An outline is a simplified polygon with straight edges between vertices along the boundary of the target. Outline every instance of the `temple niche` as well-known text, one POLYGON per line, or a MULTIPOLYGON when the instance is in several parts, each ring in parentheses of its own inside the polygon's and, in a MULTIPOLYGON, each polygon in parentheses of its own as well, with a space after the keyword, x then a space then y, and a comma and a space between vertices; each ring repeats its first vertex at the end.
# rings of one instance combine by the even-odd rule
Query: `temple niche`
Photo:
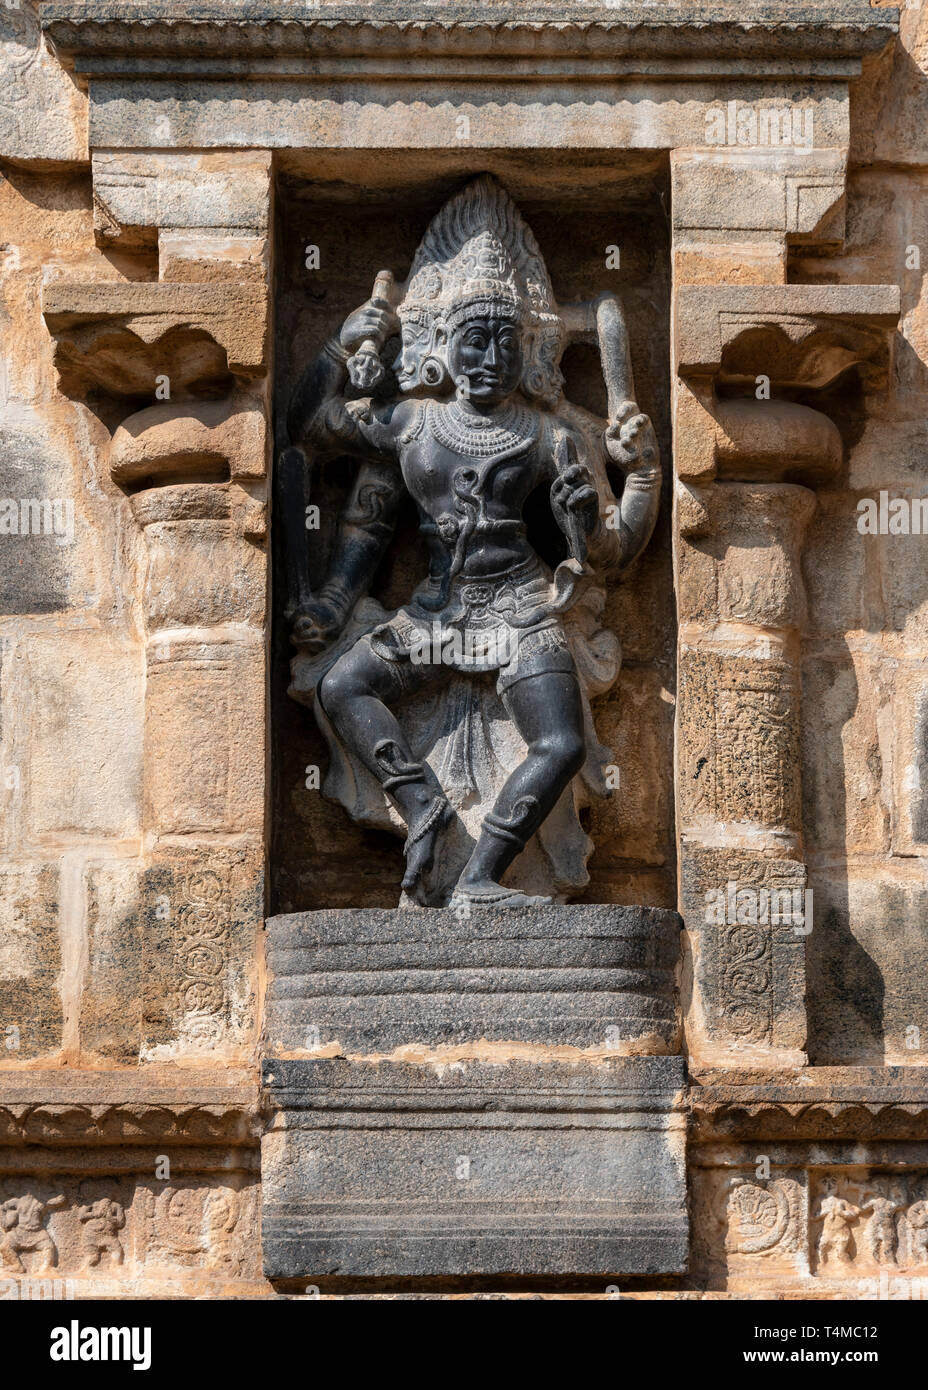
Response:
MULTIPOLYGON (((604 159, 546 172, 544 183, 515 165, 439 178, 421 155, 418 172, 384 159, 375 186, 348 201, 341 181, 288 174, 279 197, 278 401, 278 437, 292 448, 293 401, 303 375, 348 314, 370 299, 379 269, 393 268, 387 302, 400 314, 382 356, 390 371, 373 398, 420 400, 424 425, 450 388, 420 378, 400 392, 393 375, 401 321, 407 334, 452 308, 429 283, 439 264, 459 276, 467 242, 510 236, 511 283, 522 287, 537 274, 544 303, 528 328, 548 358, 549 381, 523 428, 574 435, 596 473, 599 511, 620 537, 623 471, 602 446, 610 404, 601 351, 604 298, 617 306, 619 369, 631 373, 636 406, 653 424, 657 464, 667 478, 668 383, 659 366, 667 341, 666 167, 639 156, 609 170, 608 192, 603 196, 604 159)), ((505 883, 557 902, 674 903, 672 750, 674 618, 666 505, 647 516, 647 537, 624 569, 613 554, 578 566, 573 542, 552 513, 548 482, 537 476, 528 490, 524 512, 529 553, 541 561, 536 582, 502 599, 545 624, 539 602, 547 605, 549 629, 563 631, 581 684, 583 763, 507 873, 505 883)), ((337 559, 340 519, 356 486, 355 522, 384 484, 376 476, 366 482, 358 458, 303 439, 303 462, 286 458, 278 476, 277 517, 311 509, 278 546, 275 571, 274 806, 272 893, 281 910, 331 906, 396 906, 402 872, 403 820, 375 777, 342 747, 329 720, 303 716, 293 703, 320 711, 317 686, 340 653, 410 600, 429 570, 428 548, 407 490, 399 490, 388 544, 378 554, 373 579, 333 642, 291 645, 295 584, 322 590, 337 559), (302 530, 309 571, 296 581, 287 566, 302 530)), ((451 809, 443 839, 443 871, 433 872, 427 904, 445 905, 505 778, 523 761, 525 745, 498 692, 498 674, 485 670, 435 683, 400 700, 420 753, 445 782, 451 809)), ((487 641, 515 643, 520 634, 514 624, 495 634, 480 617, 487 641)), ((418 617, 432 644, 442 630, 426 608, 418 617)), ((363 402, 364 390, 347 381, 348 399, 363 402)))

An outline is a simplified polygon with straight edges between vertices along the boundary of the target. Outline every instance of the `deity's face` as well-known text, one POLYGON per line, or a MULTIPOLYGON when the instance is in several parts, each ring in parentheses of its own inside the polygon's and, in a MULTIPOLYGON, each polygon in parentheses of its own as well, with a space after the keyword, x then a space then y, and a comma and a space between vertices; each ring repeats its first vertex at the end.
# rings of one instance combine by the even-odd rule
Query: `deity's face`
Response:
POLYGON ((409 390, 418 383, 420 363, 428 348, 430 337, 430 326, 413 318, 402 323, 400 350, 393 364, 393 369, 396 375, 398 385, 401 390, 409 390))
POLYGON ((453 331, 448 350, 448 366, 459 396, 478 405, 493 406, 511 395, 520 381, 523 365, 521 334, 517 323, 507 319, 475 317, 466 321, 453 331))

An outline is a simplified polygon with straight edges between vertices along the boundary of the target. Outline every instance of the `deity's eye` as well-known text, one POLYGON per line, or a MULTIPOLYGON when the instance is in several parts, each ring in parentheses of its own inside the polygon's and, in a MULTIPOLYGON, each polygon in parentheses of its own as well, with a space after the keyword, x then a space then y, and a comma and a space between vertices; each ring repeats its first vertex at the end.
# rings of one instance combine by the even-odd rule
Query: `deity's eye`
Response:
POLYGON ((465 331, 464 338, 464 342, 467 346, 471 346, 477 348, 484 348, 487 346, 488 336, 485 330, 479 327, 475 326, 465 331))

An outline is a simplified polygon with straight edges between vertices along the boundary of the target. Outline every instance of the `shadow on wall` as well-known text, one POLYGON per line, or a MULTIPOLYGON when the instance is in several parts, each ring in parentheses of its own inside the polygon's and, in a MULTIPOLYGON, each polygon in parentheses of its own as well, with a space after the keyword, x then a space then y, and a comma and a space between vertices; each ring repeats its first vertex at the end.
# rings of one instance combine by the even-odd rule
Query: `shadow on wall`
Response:
MULTIPOLYGON (((807 943, 809 1056, 817 1065, 916 1065, 925 1061, 922 1038, 928 1043, 928 939, 923 926, 928 910, 928 873, 924 858, 928 828, 921 786, 928 786, 928 714, 919 667, 928 580, 924 536, 860 534, 858 504, 863 498, 928 496, 923 451, 908 451, 892 404, 901 387, 914 399, 928 402, 928 369, 902 336, 896 336, 893 384, 888 398, 876 399, 865 436, 852 444, 844 486, 821 493, 802 557, 809 602, 809 636, 803 654, 803 786, 806 851, 815 922, 807 943)), ((921 285, 903 284, 903 314, 911 308, 921 285)))

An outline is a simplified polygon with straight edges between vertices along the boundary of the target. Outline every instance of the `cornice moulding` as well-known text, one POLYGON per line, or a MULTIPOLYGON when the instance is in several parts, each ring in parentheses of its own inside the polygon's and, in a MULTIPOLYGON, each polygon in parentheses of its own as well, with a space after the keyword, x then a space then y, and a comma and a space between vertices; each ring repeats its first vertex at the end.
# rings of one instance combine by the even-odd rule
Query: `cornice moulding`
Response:
MULTIPOLYGON (((898 31, 898 12, 856 0, 797 5, 760 3, 689 5, 684 4, 588 6, 401 5, 392 16, 383 7, 254 3, 250 0, 208 0, 186 5, 149 0, 128 6, 115 0, 73 1, 42 6, 42 25, 63 60, 85 76, 187 72, 203 77, 228 75, 235 60, 256 62, 255 75, 265 75, 277 65, 298 62, 308 76, 332 79, 325 65, 347 58, 375 67, 400 57, 418 67, 435 59, 455 62, 454 77, 460 81, 459 60, 480 58, 495 66, 521 58, 532 61, 536 80, 572 62, 582 77, 588 65, 613 64, 605 70, 614 77, 638 73, 678 75, 681 63, 702 61, 693 76, 729 68, 734 72, 756 69, 774 75, 796 75, 823 61, 832 75, 855 72, 861 58, 884 49, 898 31)), ((478 67, 473 78, 484 76, 486 68, 478 67)))

